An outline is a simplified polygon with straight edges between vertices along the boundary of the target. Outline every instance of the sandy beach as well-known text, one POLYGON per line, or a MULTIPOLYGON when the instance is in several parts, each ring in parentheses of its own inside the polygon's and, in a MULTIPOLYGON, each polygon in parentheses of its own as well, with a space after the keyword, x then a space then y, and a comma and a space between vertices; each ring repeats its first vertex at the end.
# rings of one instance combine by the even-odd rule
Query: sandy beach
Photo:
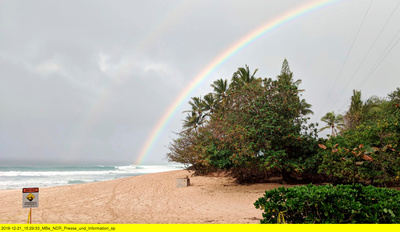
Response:
MULTIPOLYGON (((55 223, 94 224, 171 224, 211 224, 215 223, 222 224, 251 224, 258 223, 261 218, 261 210, 256 209, 253 204, 267 190, 282 186, 278 184, 266 184, 238 185, 231 177, 203 176, 192 176, 188 170, 179 170, 113 180, 109 181, 56 187, 40 188, 39 194, 39 208, 32 208, 32 223, 42 223, 51 224, 55 223), (190 176, 190 187, 176 188, 176 179, 185 177, 190 176)), ((29 209, 22 209, 22 190, 1 190, 0 197, 2 204, 0 211, 0 224, 13 223, 26 223, 29 209)))

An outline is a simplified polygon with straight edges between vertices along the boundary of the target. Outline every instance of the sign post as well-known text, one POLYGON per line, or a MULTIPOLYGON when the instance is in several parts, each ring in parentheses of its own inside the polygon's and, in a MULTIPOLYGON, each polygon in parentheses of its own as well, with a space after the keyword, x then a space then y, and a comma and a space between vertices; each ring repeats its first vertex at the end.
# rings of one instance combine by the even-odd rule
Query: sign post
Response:
POLYGON ((23 188, 22 191, 22 198, 23 208, 30 208, 30 210, 28 218, 29 223, 31 224, 32 210, 32 208, 36 208, 39 207, 39 188, 23 188))

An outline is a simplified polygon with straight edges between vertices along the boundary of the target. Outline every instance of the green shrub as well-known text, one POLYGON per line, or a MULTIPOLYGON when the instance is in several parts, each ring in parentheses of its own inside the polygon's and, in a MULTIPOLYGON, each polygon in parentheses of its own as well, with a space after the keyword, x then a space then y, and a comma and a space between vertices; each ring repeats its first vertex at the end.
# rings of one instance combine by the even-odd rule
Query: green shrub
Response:
POLYGON ((340 224, 355 223, 400 223, 400 191, 384 188, 379 188, 372 186, 364 186, 360 184, 350 185, 339 185, 335 186, 331 185, 317 186, 310 184, 311 185, 289 188, 282 187, 265 192, 264 196, 258 199, 254 204, 256 208, 264 211, 261 223, 278 223, 280 218, 287 223, 336 223, 340 224))
POLYGON ((195 97, 188 103, 193 107, 184 121, 183 130, 169 147, 170 152, 166 155, 169 161, 188 164, 197 172, 206 172, 212 170, 228 170, 237 181, 243 183, 264 181, 272 176, 281 175, 284 181, 289 182, 316 176, 318 160, 317 125, 309 124, 307 115, 311 113, 311 105, 301 98, 300 80, 294 80, 287 61, 285 60, 280 74, 275 81, 271 78, 257 78, 251 75, 247 66, 235 72, 229 85, 227 80, 220 79, 213 83, 214 92, 201 97, 195 97))
POLYGON ((382 102, 378 111, 374 111, 368 116, 364 114, 363 119, 355 126, 342 131, 340 136, 332 137, 325 141, 319 141, 320 150, 318 148, 319 158, 318 173, 327 177, 329 182, 339 184, 360 183, 378 186, 396 185, 400 184, 400 125, 399 121, 400 117, 400 108, 396 102, 396 96, 400 96, 400 92, 396 92, 390 96, 391 102, 382 102))
POLYGON ((400 166, 400 157, 396 146, 387 145, 382 148, 372 147, 365 147, 361 144, 357 147, 350 149, 336 145, 332 147, 331 143, 326 143, 326 146, 320 143, 320 156, 322 160, 318 168, 318 172, 327 176, 331 182, 344 184, 353 183, 359 183, 370 184, 376 186, 397 185, 399 184, 400 166))

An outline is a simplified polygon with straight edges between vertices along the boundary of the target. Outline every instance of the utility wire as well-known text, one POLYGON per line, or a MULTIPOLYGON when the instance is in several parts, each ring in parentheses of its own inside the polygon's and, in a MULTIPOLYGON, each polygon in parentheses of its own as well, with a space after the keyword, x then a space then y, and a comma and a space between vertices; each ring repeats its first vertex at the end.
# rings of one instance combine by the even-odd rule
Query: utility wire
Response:
MULTIPOLYGON (((366 58, 369 54, 379 38, 386 27, 400 3, 400 1, 399 1, 396 6, 393 10, 391 14, 387 20, 385 24, 380 31, 378 35, 364 57, 354 73, 353 74, 349 81, 347 83, 345 87, 339 96, 342 96, 345 91, 349 85, 350 83, 358 72, 360 68, 364 62, 366 58)), ((335 108, 336 104, 335 104, 334 108, 335 108)))
MULTIPOLYGON (((362 87, 366 81, 370 78, 373 73, 382 62, 384 59, 391 51, 397 44, 400 40, 400 36, 395 43, 385 55, 378 64, 377 64, 373 67, 372 71, 369 72, 369 73, 361 84, 360 87, 362 87)), ((400 30, 396 35, 400 33, 400 30)))
POLYGON ((355 36, 351 46, 347 54, 339 72, 336 78, 324 103, 319 114, 318 113, 318 118, 320 118, 322 112, 328 100, 331 95, 334 88, 338 80, 339 76, 340 76, 345 65, 347 61, 352 49, 354 46, 356 40, 363 25, 367 15, 369 11, 372 4, 373 0, 371 0, 370 4, 369 5, 361 23, 355 36))
MULTIPOLYGON (((393 45, 387 52, 387 50, 393 42, 397 36, 400 32, 400 30, 399 30, 392 40, 378 59, 374 66, 372 67, 366 76, 363 82, 361 83, 360 88, 364 85, 364 84, 371 76, 375 71, 377 68, 383 61, 386 57, 392 50, 397 44, 400 40, 400 36, 397 40, 393 45)), ((344 106, 339 110, 342 110, 350 101, 349 99, 344 106)))

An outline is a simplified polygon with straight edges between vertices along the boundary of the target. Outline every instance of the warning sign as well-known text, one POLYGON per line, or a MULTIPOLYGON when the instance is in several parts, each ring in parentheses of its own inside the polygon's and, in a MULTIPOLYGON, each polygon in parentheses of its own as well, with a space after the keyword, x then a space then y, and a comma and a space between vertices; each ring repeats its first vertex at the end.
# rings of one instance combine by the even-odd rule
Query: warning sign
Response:
POLYGON ((36 197, 31 193, 26 197, 29 201, 34 201, 32 200, 36 197))
POLYGON ((39 188, 23 188, 22 192, 23 208, 34 208, 39 206, 39 188))

